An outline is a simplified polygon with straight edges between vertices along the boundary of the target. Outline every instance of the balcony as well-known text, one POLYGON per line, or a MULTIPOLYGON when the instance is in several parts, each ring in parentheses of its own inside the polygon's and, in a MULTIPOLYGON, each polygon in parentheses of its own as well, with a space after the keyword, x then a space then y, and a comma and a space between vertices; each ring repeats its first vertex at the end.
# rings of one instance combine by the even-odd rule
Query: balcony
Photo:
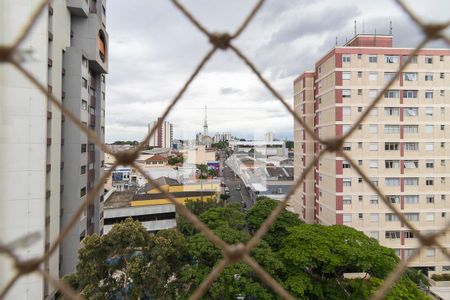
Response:
POLYGON ((51 145, 52 141, 52 139, 51 138, 47 138, 47 146, 51 145))
POLYGON ((60 193, 63 193, 64 189, 64 185, 60 185, 60 193))
POLYGON ((90 115, 90 121, 89 125, 92 127, 95 127, 96 120, 95 115, 90 115))
POLYGON ((95 153, 94 151, 90 151, 88 154, 88 162, 91 163, 95 162, 95 153))
POLYGON ((49 31, 48 34, 48 41, 53 41, 53 33, 49 31))
POLYGON ((64 162, 61 162, 60 167, 61 170, 64 169, 64 162))
POLYGON ((51 195, 51 191, 49 190, 47 190, 46 193, 46 199, 49 199, 51 195))
POLYGON ((84 17, 88 17, 89 10, 88 1, 84 0, 67 0, 67 7, 71 13, 72 14, 76 16, 84 17))
POLYGON ((48 93, 51 94, 52 94, 52 86, 50 85, 48 85, 48 93))
POLYGON ((48 174, 51 170, 51 164, 47 164, 46 167, 46 171, 48 174))
POLYGON ((47 112, 47 120, 53 119, 52 118, 52 112, 48 111, 47 112))
POLYGON ((53 63, 51 58, 48 58, 48 67, 52 67, 52 65, 53 63))
POLYGON ((61 96, 62 99, 65 99, 66 94, 65 91, 62 91, 61 96))
POLYGON ((63 137, 61 140, 61 146, 62 144, 63 146, 65 141, 63 137))
POLYGON ((65 76, 66 72, 65 68, 62 68, 62 76, 65 76))

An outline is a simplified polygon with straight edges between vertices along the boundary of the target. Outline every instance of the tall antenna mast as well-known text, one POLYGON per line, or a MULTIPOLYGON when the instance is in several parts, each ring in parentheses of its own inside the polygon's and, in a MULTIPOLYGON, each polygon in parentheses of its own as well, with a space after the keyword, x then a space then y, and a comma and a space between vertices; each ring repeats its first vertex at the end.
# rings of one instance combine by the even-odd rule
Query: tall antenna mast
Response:
POLYGON ((391 21, 390 19, 390 25, 389 34, 392 35, 393 33, 392 19, 391 21))
POLYGON ((354 20, 354 34, 355 38, 357 34, 357 22, 358 21, 354 20))
POLYGON ((376 35, 377 37, 376 27, 374 30, 374 46, 376 46, 376 35))
POLYGON ((335 46, 338 46, 338 37, 336 36, 335 46))

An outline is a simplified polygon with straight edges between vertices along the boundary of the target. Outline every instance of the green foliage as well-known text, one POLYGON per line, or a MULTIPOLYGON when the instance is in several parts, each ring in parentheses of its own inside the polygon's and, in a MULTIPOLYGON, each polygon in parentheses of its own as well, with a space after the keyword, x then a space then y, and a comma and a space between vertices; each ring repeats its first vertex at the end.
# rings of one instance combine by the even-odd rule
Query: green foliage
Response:
MULTIPOLYGON (((282 241, 289 233, 288 228, 298 225, 302 223, 299 219, 297 215, 284 209, 282 210, 276 221, 272 226, 268 233, 264 237, 271 247, 278 249, 282 243, 282 241)), ((250 233, 254 234, 265 220, 279 203, 279 201, 271 199, 267 197, 258 197, 255 205, 248 210, 246 217, 246 219, 250 233)))
POLYGON ((137 145, 140 143, 137 141, 115 141, 115 142, 111 144, 113 145, 137 145))
POLYGON ((293 149, 294 147, 294 142, 292 141, 286 141, 285 143, 285 147, 289 149, 293 149))
POLYGON ((435 281, 450 281, 450 274, 434 274, 430 277, 435 281))
POLYGON ((171 165, 182 164, 184 161, 184 157, 182 155, 178 156, 170 157, 168 160, 168 164, 171 165))
POLYGON ((219 142, 211 144, 211 147, 217 149, 227 149, 228 147, 228 141, 219 141, 219 142))
POLYGON ((230 198, 230 195, 228 194, 221 194, 220 197, 220 199, 224 201, 230 198))

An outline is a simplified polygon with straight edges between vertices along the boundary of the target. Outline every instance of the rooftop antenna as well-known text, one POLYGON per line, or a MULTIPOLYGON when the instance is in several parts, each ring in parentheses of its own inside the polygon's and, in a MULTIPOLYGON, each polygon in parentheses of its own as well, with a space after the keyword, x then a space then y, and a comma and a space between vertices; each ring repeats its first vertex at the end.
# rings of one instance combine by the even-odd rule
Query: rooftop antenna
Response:
POLYGON ((338 46, 338 37, 336 35, 335 46, 338 46))
POLYGON ((392 35, 393 31, 392 20, 390 20, 390 25, 389 34, 392 35))
POLYGON ((358 21, 354 20, 354 34, 355 38, 357 34, 357 22, 358 21))
POLYGON ((377 35, 376 28, 374 30, 374 46, 376 46, 376 39, 377 35))
POLYGON ((363 19, 362 28, 363 28, 362 31, 363 29, 363 34, 365 34, 365 24, 363 19))

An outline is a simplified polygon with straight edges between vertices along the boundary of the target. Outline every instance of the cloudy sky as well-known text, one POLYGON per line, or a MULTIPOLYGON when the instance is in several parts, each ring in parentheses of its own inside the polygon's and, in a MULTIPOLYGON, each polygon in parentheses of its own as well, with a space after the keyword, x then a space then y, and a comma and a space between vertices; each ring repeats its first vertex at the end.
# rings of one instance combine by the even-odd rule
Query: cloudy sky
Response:
MULTIPOLYGON (((111 142, 117 140, 141 140, 147 132, 147 124, 161 114, 210 46, 204 35, 194 28, 169 0, 110 0, 107 4, 107 24, 110 40, 109 74, 107 78, 106 141, 111 142)), ((366 33, 389 33, 389 20, 393 22, 394 47, 414 47, 422 37, 419 31, 392 0, 350 0, 346 1, 324 0, 268 0, 247 29, 234 43, 250 58, 288 102, 292 104, 292 82, 302 71, 312 69, 315 61, 333 48, 337 37, 340 46, 353 36, 355 19, 359 33, 364 29, 366 33)), ((176 138, 191 138, 195 133, 202 130, 204 106, 208 105, 208 121, 210 133, 229 131, 240 137, 258 138, 268 131, 274 132, 276 138, 292 138, 293 119, 282 106, 264 87, 242 62, 230 52, 218 51, 167 118, 174 124, 174 134, 176 138)), ((211 31, 234 31, 256 2, 249 0, 183 0, 183 4, 211 31)), ((420 16, 430 21, 441 21, 446 19, 450 10, 450 0, 427 1, 413 0, 407 2, 420 16)), ((442 43, 434 43, 428 47, 443 47, 442 43)))

